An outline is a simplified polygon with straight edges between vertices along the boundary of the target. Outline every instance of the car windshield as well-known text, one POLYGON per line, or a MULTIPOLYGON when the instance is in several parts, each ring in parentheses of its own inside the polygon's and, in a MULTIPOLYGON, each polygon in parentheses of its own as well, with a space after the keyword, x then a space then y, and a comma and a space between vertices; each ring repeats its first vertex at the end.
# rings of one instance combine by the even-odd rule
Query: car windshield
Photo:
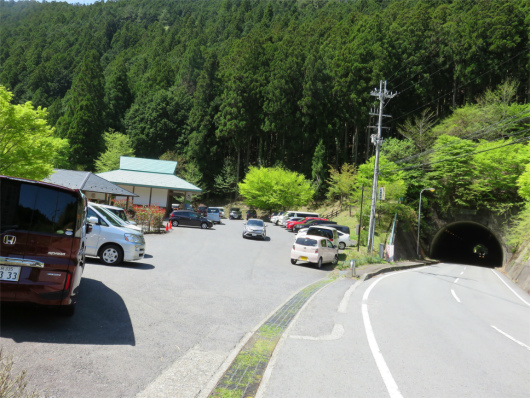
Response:
POLYGON ((236 212, 240 210, 239 208, 232 208, 231 211, 236 211, 236 212))
POLYGON ((108 222, 114 226, 122 227, 126 225, 125 222, 111 212, 106 209, 102 207, 96 206, 93 207, 99 212, 104 215, 108 222))
POLYGON ((249 220, 247 224, 251 226, 263 226, 263 221, 261 220, 249 220))
POLYGON ((296 244, 307 246, 316 247, 317 245, 317 240, 304 237, 301 237, 296 240, 296 244))

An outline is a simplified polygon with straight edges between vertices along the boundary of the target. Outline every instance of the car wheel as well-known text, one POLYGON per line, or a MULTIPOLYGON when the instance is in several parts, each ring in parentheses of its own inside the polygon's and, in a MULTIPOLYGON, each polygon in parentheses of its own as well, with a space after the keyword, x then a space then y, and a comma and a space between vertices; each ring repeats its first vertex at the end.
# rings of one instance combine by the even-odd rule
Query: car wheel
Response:
POLYGON ((114 244, 109 244, 103 248, 100 252, 100 258, 103 263, 107 265, 116 265, 120 264, 123 260, 123 254, 122 249, 118 246, 114 244))
POLYGON ((322 257, 321 257, 318 259, 317 266, 319 269, 322 268, 322 257))
POLYGON ((296 265, 297 264, 297 260, 295 259, 291 259, 291 264, 296 265))
POLYGON ((336 265, 338 262, 338 255, 335 255, 333 260, 332 263, 334 265, 336 265))
POLYGON ((202 229, 206 229, 208 228, 208 224, 204 222, 202 224, 201 222, 201 227, 202 229))
POLYGON ((339 248, 340 250, 344 250, 346 248, 346 244, 344 242, 340 242, 339 244, 339 248))
POLYGON ((173 220, 172 222, 172 226, 174 227, 178 227, 179 222, 177 220, 173 220))

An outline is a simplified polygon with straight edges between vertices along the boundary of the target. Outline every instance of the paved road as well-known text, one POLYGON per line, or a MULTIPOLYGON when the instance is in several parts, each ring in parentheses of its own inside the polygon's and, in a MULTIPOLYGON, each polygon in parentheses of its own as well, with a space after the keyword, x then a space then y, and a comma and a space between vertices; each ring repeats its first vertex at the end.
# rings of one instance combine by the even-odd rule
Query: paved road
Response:
POLYGON ((342 280, 323 289, 299 316, 277 348, 258 397, 350 397, 528 397, 530 390, 530 301, 528 296, 503 276, 491 269, 453 264, 439 264, 431 266, 377 277, 362 284, 355 285, 351 280, 342 280))
POLYGON ((31 379, 30 386, 46 391, 50 397, 193 397, 210 381, 212 376, 243 339, 287 299, 305 286, 327 276, 329 267, 320 270, 309 267, 291 265, 288 259, 294 236, 279 227, 269 225, 267 241, 245 240, 241 237, 242 221, 224 220, 224 225, 217 225, 211 230, 180 227, 165 235, 146 235, 147 255, 143 261, 115 267, 102 266, 96 259, 86 265, 77 312, 72 319, 63 319, 41 312, 3 309, 1 318, 0 343, 5 353, 13 355, 19 369, 26 369, 31 379))

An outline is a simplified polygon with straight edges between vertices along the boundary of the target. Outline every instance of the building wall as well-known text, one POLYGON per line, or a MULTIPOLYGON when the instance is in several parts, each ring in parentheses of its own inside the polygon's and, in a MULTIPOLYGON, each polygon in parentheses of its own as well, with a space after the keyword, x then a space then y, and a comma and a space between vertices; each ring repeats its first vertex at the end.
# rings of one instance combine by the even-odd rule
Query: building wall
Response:
MULTIPOLYGON (((168 207, 167 206, 168 189, 163 189, 153 188, 145 187, 136 187, 118 184, 117 185, 140 196, 132 198, 133 204, 138 205, 143 205, 148 206, 151 197, 151 204, 164 208, 168 207)), ((126 199, 125 197, 117 196, 116 195, 116 199, 126 199)))

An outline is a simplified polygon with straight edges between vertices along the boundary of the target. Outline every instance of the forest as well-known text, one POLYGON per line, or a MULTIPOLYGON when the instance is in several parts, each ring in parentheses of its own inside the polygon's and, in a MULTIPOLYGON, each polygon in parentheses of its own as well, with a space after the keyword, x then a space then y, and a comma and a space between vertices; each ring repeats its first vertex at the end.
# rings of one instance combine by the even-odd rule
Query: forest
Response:
MULTIPOLYGON (((213 195, 225 193, 227 175, 241 182, 250 167, 282 167, 300 173, 317 185, 326 183, 345 165, 362 166, 374 155, 370 137, 377 123, 373 109, 379 105, 372 93, 382 81, 396 96, 385 105, 383 153, 401 168, 408 182, 413 181, 413 198, 427 176, 446 189, 447 206, 477 204, 477 197, 491 205, 495 200, 474 177, 488 171, 485 160, 482 168, 457 177, 452 188, 442 180, 452 173, 442 167, 426 167, 421 156, 438 145, 437 160, 452 140, 466 139, 458 148, 459 153, 473 151, 481 139, 483 147, 496 139, 517 140, 528 136, 530 92, 530 2, 526 0, 223 0, 108 0, 86 5, 50 1, 0 1, 0 84, 12 93, 12 102, 47 108, 46 118, 56 137, 69 140, 55 158, 55 167, 104 172, 102 158, 113 142, 119 142, 124 154, 142 157, 179 160, 178 174, 213 195), (471 194, 463 186, 474 183, 471 194)), ((500 186, 493 187, 514 202, 517 189, 515 182, 529 160, 525 157, 514 170, 509 194, 500 186)))

